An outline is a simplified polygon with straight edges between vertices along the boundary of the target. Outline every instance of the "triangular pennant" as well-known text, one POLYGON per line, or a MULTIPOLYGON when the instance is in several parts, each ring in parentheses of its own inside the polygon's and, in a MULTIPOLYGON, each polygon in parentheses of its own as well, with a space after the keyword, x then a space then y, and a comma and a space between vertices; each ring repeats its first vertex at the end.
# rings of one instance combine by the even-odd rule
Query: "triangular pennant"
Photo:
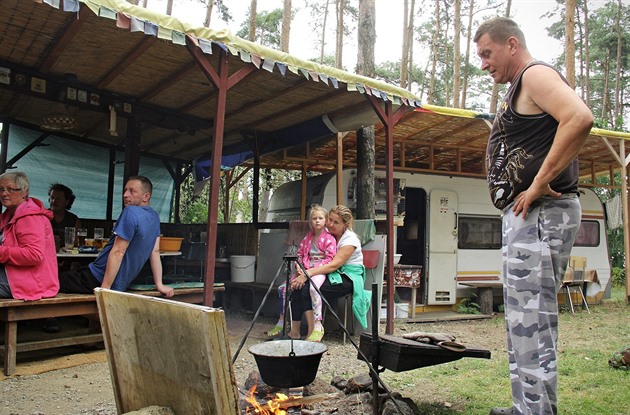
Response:
POLYGON ((308 80, 309 78, 309 74, 307 70, 303 68, 299 68, 299 72, 308 80))
POLYGON ((116 24, 117 27, 123 29, 129 29, 131 24, 131 20, 129 16, 128 16, 123 13, 117 13, 116 24))
POLYGON ((262 67, 265 70, 271 73, 273 73, 273 69, 275 65, 275 61, 271 59, 264 59, 262 67))
POLYGON ((212 54, 212 44, 213 42, 209 40, 201 38, 197 39, 200 47, 203 53, 208 54, 212 54))
POLYGON ((350 91, 357 91, 357 84, 353 83, 348 83, 347 86, 347 90, 350 91))
POLYGON ((319 80, 319 78, 317 72, 308 70, 308 72, 310 76, 313 81, 318 82, 319 80))
POLYGON ((372 90, 369 86, 364 85, 365 89, 366 89, 366 93, 371 96, 373 95, 372 90))
POLYGON ((111 9, 104 6, 100 6, 99 11, 99 16, 101 17, 108 18, 114 20, 116 19, 116 11, 111 9))
POLYGON ((282 63, 276 63, 276 64, 278 68, 280 73, 283 77, 286 76, 287 65, 282 63))
POLYGON ((224 44, 220 42, 213 42, 217 45, 223 50, 226 52, 228 51, 228 49, 225 44, 224 44))
POLYGON ((252 54, 251 57, 252 63, 259 69, 262 62, 262 60, 259 56, 252 54))
POLYGON ((67 12, 79 12, 79 2, 76 0, 64 0, 63 6, 63 10, 67 12))
POLYGON ((144 33, 148 35, 155 36, 157 36, 158 32, 158 26, 154 23, 146 21, 144 23, 144 33))
POLYGON ((44 0, 44 3, 48 4, 48 5, 57 9, 61 8, 60 7, 60 0, 44 0))
POLYGON ((337 89, 339 88, 338 80, 336 78, 332 77, 329 78, 334 88, 337 89))
POLYGON ((240 56, 242 61, 247 63, 251 63, 252 62, 252 58, 250 53, 246 51, 242 50, 241 52, 240 50, 240 56))
POLYGON ((365 89, 364 85, 360 84, 357 84, 357 89, 361 94, 365 94, 365 89))
POLYGON ((172 39, 172 34, 173 30, 171 29, 166 28, 162 26, 158 26, 157 38, 161 39, 170 40, 172 39))
POLYGON ((327 85, 328 85, 328 76, 322 73, 319 73, 319 77, 321 81, 322 82, 327 85))
POLYGON ((141 20, 134 16, 131 16, 130 27, 131 32, 133 32, 144 31, 144 21, 141 20))
POLYGON ((186 44, 185 35, 184 33, 179 31, 173 30, 172 33, 172 42, 177 45, 184 45, 186 44))
POLYGON ((238 56, 239 50, 239 49, 231 45, 226 45, 230 53, 235 56, 238 56))

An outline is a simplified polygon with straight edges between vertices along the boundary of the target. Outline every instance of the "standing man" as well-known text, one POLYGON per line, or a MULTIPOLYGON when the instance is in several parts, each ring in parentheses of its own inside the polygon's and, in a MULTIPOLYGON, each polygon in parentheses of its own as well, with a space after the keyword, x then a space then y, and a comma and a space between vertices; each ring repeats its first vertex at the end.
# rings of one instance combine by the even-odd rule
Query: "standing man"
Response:
POLYGON ((487 176, 492 202, 503 214, 503 251, 504 298, 513 407, 508 408, 492 408, 490 415, 515 414, 557 414, 557 361, 558 315, 557 294, 581 220, 581 210, 578 198, 578 171, 577 156, 589 133, 593 120, 591 112, 558 72, 547 64, 534 60, 528 51, 523 33, 514 21, 503 17, 496 17, 481 24, 474 37, 482 70, 487 70, 496 83, 511 84, 497 112, 489 139, 486 157, 487 176))
POLYGON ((59 274, 60 292, 73 293, 92 293, 94 288, 99 287, 120 291, 125 291, 137 276, 148 259, 150 259, 150 265, 157 290, 167 297, 172 297, 173 289, 162 284, 162 267, 159 251, 160 221, 159 216, 149 205, 152 192, 152 185, 149 179, 143 176, 131 176, 125 185, 123 196, 124 208, 115 224, 112 237, 93 263, 74 271, 70 271, 59 274))

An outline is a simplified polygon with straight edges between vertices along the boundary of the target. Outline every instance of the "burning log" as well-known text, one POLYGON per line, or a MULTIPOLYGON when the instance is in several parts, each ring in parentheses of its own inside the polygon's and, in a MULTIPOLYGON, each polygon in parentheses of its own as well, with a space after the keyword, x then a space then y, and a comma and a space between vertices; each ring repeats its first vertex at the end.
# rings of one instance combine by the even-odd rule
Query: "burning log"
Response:
POLYGON ((274 399, 275 403, 268 403, 260 407, 267 411, 272 411, 276 409, 280 409, 285 410, 289 408, 294 407, 313 404, 324 401, 330 399, 334 399, 339 398, 346 395, 342 392, 338 392, 336 393, 330 393, 307 396, 305 397, 289 398, 285 400, 275 400, 274 399))

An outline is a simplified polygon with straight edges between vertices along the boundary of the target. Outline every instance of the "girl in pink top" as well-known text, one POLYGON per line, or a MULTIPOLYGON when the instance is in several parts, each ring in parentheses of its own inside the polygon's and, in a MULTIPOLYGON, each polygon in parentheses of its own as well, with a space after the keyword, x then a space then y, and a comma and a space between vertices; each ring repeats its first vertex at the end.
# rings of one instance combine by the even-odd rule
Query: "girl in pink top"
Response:
MULTIPOLYGON (((318 205, 313 205, 310 210, 309 223, 311 230, 301 241, 297 254, 298 259, 307 269, 326 264, 332 260, 336 252, 336 240, 325 228, 328 216, 327 210, 318 205)), ((310 275, 312 283, 309 290, 313 309, 305 311, 308 326, 307 341, 320 341, 324 333, 322 322, 322 299, 313 286, 313 283, 319 288, 325 280, 326 276, 322 274, 310 275)), ((275 326, 266 335, 274 337, 280 334, 284 325, 284 306, 286 299, 286 284, 282 284, 278 289, 279 293, 281 310, 279 319, 275 326)), ((291 337, 300 338, 300 327, 291 327, 291 337)), ((291 278, 295 278, 295 273, 291 278)))

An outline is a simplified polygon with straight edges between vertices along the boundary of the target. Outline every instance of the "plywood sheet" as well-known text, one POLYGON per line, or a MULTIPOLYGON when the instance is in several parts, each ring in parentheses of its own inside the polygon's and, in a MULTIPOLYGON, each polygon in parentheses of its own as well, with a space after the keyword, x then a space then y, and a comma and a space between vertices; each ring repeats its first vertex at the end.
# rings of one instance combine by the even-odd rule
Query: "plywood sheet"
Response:
POLYGON ((239 414, 236 381, 232 367, 224 312, 222 310, 133 294, 101 289, 96 289, 96 295, 118 411, 124 413, 152 405, 168 406, 177 414, 239 414))

